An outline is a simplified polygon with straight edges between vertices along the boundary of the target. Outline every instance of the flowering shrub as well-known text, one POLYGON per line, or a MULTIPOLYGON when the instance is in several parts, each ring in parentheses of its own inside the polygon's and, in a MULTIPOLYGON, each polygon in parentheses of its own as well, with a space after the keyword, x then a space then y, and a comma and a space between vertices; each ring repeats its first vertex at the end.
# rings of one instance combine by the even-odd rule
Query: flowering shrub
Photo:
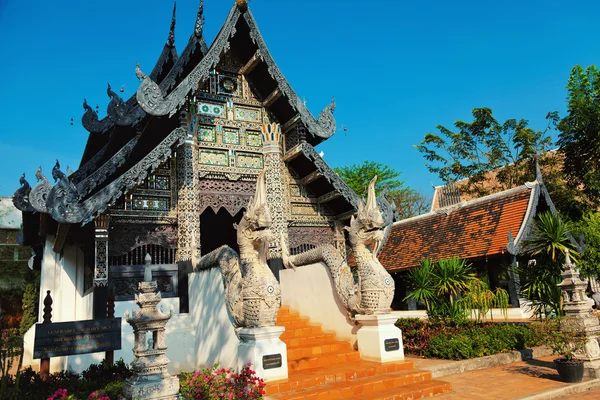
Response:
MULTIPOLYGON (((69 395, 67 389, 58 388, 54 394, 47 398, 47 400, 78 400, 74 394, 69 395)), ((95 391, 88 396, 88 400, 111 400, 110 397, 106 396, 102 391, 95 391)))
POLYGON ((56 390, 54 394, 47 398, 47 400, 57 400, 68 399, 70 400, 75 399, 74 395, 68 395, 68 393, 66 389, 62 389, 60 388, 56 390))
POLYGON ((265 385, 264 380, 255 375, 255 371, 250 369, 250 363, 245 365, 239 373, 235 373, 231 369, 221 368, 216 363, 214 366, 205 368, 198 372, 192 373, 187 373, 183 372, 180 377, 180 391, 184 399, 189 400, 210 400, 233 399, 239 400, 262 399, 265 392, 265 385))

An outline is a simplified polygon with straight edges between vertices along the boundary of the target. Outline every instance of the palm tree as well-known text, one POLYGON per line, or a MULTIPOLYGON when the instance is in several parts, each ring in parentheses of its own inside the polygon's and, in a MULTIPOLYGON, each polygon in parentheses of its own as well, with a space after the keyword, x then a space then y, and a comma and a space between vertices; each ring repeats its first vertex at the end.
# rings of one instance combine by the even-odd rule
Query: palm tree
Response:
POLYGON ((536 262, 521 265, 517 270, 522 279, 521 292, 533 303, 535 312, 540 315, 548 311, 554 312, 559 316, 562 312, 562 297, 560 288, 556 286, 561 280, 561 265, 564 261, 566 249, 574 260, 579 256, 576 246, 570 241, 572 225, 569 221, 565 221, 558 215, 547 211, 541 213, 535 218, 533 229, 528 239, 523 242, 524 253, 536 257, 536 262))
POLYGON ((434 269, 436 292, 437 294, 446 298, 453 304, 454 300, 458 298, 460 295, 468 290, 473 279, 476 279, 471 266, 466 261, 453 256, 452 258, 444 259, 438 261, 434 269))
POLYGON ((425 304, 428 313, 432 312, 430 303, 436 301, 435 282, 435 276, 433 273, 433 265, 429 259, 425 258, 419 267, 410 270, 407 276, 407 285, 411 292, 404 300, 411 299, 425 304))
POLYGON ((534 221, 534 226, 530 237, 523 242, 525 251, 533 256, 540 255, 544 255, 549 256, 552 262, 558 261, 559 254, 564 256, 565 250, 569 250, 571 258, 575 261, 579 254, 575 245, 570 240, 570 233, 574 229, 570 221, 564 221, 558 214, 554 214, 548 211, 546 211, 537 215, 534 221))

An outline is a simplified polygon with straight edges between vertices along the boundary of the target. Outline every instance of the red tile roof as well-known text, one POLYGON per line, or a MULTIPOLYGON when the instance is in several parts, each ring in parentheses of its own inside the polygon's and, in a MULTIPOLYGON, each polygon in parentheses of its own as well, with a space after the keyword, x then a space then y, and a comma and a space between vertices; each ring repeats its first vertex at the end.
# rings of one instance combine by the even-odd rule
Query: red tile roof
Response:
POLYGON ((496 255, 507 252, 508 236, 510 230, 515 238, 523 224, 533 190, 524 185, 520 187, 467 202, 460 206, 454 206, 398 222, 393 226, 388 239, 378 258, 384 267, 389 270, 405 269, 417 266, 426 257, 434 261, 454 256, 465 259, 496 255))

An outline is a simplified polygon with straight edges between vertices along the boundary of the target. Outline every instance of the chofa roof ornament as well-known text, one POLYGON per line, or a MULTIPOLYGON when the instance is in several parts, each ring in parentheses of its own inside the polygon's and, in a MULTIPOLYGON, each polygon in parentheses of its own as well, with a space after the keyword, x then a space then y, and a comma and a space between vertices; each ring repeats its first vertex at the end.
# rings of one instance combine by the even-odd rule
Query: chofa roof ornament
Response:
POLYGON ((167 43, 172 48, 175 44, 175 36, 176 16, 176 2, 174 2, 173 12, 168 36, 167 43))

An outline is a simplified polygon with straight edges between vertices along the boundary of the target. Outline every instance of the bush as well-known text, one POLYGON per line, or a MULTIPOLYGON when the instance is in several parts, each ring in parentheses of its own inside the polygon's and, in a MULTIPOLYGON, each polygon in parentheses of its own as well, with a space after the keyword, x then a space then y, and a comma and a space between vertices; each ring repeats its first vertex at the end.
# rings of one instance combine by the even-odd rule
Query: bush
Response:
POLYGON ((474 321, 466 320, 456 321, 436 319, 432 320, 424 321, 417 318, 402 318, 397 320, 395 325, 402 330, 404 350, 406 354, 412 354, 420 356, 424 356, 429 348, 432 337, 443 334, 452 335, 456 335, 465 330, 472 328, 481 328, 492 325, 491 323, 478 323, 474 321))
POLYGON ((46 381, 42 381, 39 372, 34 372, 30 366, 19 373, 18 377, 8 376, 5 380, 6 392, 2 394, 2 399, 10 400, 17 399, 46 399, 53 396, 58 399, 64 398, 79 399, 104 399, 108 398, 115 399, 121 394, 125 379, 132 375, 130 368, 121 359, 113 365, 109 365, 103 361, 101 364, 93 364, 80 374, 64 371, 50 375, 46 381), (96 397, 89 397, 95 393, 96 397))
POLYGON ((527 325, 505 324, 492 324, 485 326, 466 329, 457 333, 451 333, 441 332, 434 335, 430 338, 429 345, 425 352, 425 356, 429 357, 456 360, 480 357, 532 347, 541 344, 541 339, 537 333, 536 329, 527 325))
POLYGON ((238 375, 230 369, 220 368, 218 363, 212 367, 208 367, 199 372, 191 373, 182 372, 180 379, 180 389, 183 399, 190 400, 198 400, 203 399, 210 400, 233 399, 245 400, 254 399, 262 399, 265 392, 264 388, 265 386, 264 381, 256 376, 254 371, 250 369, 250 364, 245 365, 238 375))

